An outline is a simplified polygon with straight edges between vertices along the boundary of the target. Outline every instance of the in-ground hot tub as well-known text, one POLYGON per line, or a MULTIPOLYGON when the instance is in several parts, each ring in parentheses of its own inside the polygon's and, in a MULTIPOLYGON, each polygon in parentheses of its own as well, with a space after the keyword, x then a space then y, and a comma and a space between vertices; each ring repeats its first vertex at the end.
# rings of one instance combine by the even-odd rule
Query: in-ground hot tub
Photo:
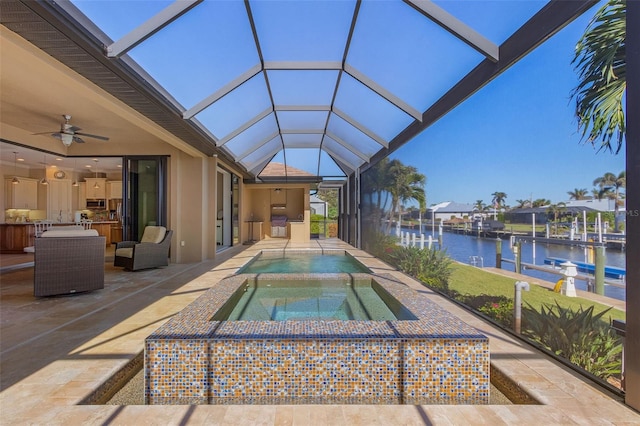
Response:
POLYGON ((344 250, 334 249, 309 249, 301 250, 290 249, 286 250, 261 250, 259 254, 252 259, 237 272, 239 274, 247 273, 251 274, 268 273, 372 273, 367 267, 350 254, 344 250))
MULTIPOLYGON (((349 274, 244 274, 225 278, 147 338, 145 344, 145 397, 148 404, 476 404, 487 404, 489 397, 489 359, 488 338, 389 275, 349 274), (259 320, 227 320, 243 294, 269 285, 284 288, 298 287, 305 282, 329 280, 331 286, 372 288, 396 318, 380 320, 314 319, 259 320)), ((319 312, 326 312, 320 295, 313 304, 319 312)), ((294 303, 303 300, 301 295, 293 295, 294 303)), ((266 302, 269 311, 279 303, 266 302)), ((361 303, 356 296, 349 304, 361 303)), ((335 308, 336 300, 327 303, 335 308)))

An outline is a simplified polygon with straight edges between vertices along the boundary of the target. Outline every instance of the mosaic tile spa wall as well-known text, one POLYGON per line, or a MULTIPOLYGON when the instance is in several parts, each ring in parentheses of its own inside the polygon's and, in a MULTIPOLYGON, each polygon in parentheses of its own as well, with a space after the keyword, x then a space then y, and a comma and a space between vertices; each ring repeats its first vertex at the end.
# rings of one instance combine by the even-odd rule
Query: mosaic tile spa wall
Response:
MULTIPOLYGON (((255 275, 236 275, 220 282, 147 338, 145 348, 145 396, 148 404, 487 404, 489 399, 489 359, 488 338, 390 276, 359 274, 322 274, 360 280, 374 280, 408 309, 418 320, 372 321, 306 320, 302 321, 210 321, 235 293, 250 281, 261 278, 274 279, 274 274, 262 274, 259 278, 255 275)), ((302 279, 318 279, 318 274, 303 274, 302 279)), ((293 279, 290 273, 282 279, 293 279)))

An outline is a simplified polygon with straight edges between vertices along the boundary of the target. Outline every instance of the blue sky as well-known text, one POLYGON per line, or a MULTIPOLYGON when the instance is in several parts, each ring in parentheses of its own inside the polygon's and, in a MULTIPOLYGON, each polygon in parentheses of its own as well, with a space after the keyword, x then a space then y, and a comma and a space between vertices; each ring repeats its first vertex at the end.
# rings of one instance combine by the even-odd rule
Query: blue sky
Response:
MULTIPOLYGON (((508 205, 519 199, 546 198, 556 202, 567 200, 567 192, 576 188, 591 190, 593 180, 607 172, 619 173, 625 166, 624 154, 615 156, 580 143, 570 95, 578 80, 571 64, 575 45, 596 9, 592 9, 392 155, 426 175, 428 205, 447 200, 472 203, 479 199, 489 202, 494 191, 506 192, 508 205)), ((366 1, 362 4, 346 62, 418 110, 423 111, 484 57, 400 1, 366 1)), ((240 0, 206 1, 132 50, 129 54, 188 109, 259 62, 244 5, 240 0)), ((266 0, 250 2, 265 60, 340 60, 354 7, 353 0, 299 2, 266 0)), ((498 45, 547 2, 538 0, 436 0, 437 4, 498 45)), ((412 118, 371 92, 345 72, 334 105, 388 141, 411 122, 412 118)), ((195 116, 220 139, 272 104, 264 80, 260 74, 195 116)), ((268 71, 274 103, 286 105, 329 105, 338 72, 334 71, 273 71, 268 71)), ((73 2, 115 41, 171 3, 165 0, 131 1, 80 0, 73 2)), ((255 141, 272 134, 277 124, 272 114, 224 145, 237 155, 249 153, 255 141)), ((378 144, 333 115, 328 129, 370 156, 376 152, 378 144)), ((323 127, 327 112, 280 113, 280 124, 293 129, 323 127)), ((287 159, 293 166, 315 173, 319 149, 287 149, 287 159)), ((279 136, 246 157, 248 164, 281 145, 279 136)), ((323 153, 320 173, 336 175, 339 169, 323 153)), ((300 145, 306 139, 311 145, 318 135, 284 135, 300 145)), ((283 161, 282 151, 273 161, 283 161)))
POLYGON ((452 201, 473 203, 480 199, 489 204, 493 192, 499 191, 508 194, 507 203, 513 205, 517 199, 546 198, 554 202, 567 201, 567 192, 576 188, 593 189, 593 180, 607 172, 619 173, 625 169, 625 153, 617 155, 595 149, 589 144, 581 144, 570 98, 571 90, 577 85, 577 77, 571 65, 573 50, 595 9, 591 10, 526 57, 502 75, 391 156, 416 167, 427 176, 427 201, 429 205, 443 201, 452 201))

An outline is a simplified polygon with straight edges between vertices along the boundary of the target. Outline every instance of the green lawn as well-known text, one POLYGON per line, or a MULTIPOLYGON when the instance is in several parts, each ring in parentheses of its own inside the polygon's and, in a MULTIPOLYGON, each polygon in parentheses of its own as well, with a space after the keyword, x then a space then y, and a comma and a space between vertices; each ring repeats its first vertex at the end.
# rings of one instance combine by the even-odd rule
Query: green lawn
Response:
MULTIPOLYGON (((497 296, 504 296, 514 299, 514 284, 516 280, 491 273, 466 265, 454 263, 452 267, 453 272, 449 280, 449 289, 457 291, 462 294, 476 295, 485 294, 497 296)), ((567 297, 546 288, 532 284, 529 291, 522 291, 523 307, 527 302, 538 310, 542 304, 548 304, 555 305, 556 301, 562 306, 571 308, 576 311, 581 306, 586 307, 594 305, 594 313, 601 312, 609 307, 587 299, 567 297)), ((625 312, 613 308, 604 316, 613 319, 626 320, 625 312)))

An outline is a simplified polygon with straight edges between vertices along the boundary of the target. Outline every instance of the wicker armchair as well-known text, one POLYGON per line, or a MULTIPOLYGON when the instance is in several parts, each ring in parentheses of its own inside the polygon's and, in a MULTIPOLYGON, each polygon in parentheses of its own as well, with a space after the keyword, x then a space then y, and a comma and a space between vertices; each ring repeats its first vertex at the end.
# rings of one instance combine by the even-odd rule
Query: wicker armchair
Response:
POLYGON ((46 231, 41 238, 35 238, 34 279, 34 294, 36 297, 78 293, 104 288, 105 256, 106 237, 97 235, 97 231, 72 231, 46 231))
POLYGON ((132 271, 143 269, 153 268, 168 265, 169 250, 173 231, 167 230, 163 227, 151 226, 146 226, 141 242, 129 241, 124 241, 116 243, 114 266, 119 266, 132 271))

